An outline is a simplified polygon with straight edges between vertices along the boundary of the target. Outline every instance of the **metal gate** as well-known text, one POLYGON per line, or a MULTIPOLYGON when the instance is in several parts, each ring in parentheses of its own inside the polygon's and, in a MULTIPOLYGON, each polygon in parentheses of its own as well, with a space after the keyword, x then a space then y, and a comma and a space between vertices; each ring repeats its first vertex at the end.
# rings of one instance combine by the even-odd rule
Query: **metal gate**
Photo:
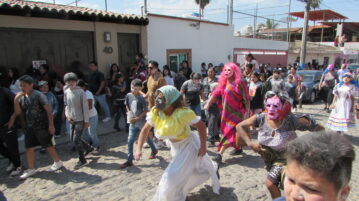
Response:
POLYGON ((37 29, 0 29, 0 65, 3 65, 7 67, 17 67, 20 72, 24 73, 26 69, 32 66, 32 61, 37 60, 46 60, 51 69, 62 75, 62 74, 67 71, 77 70, 71 68, 75 62, 80 71, 86 71, 86 67, 89 62, 94 59, 94 41, 92 32, 68 31, 41 30, 37 29))
POLYGON ((139 34, 118 33, 118 44, 119 64, 120 68, 124 69, 125 71, 129 72, 130 68, 134 65, 135 60, 135 56, 139 53, 139 34))

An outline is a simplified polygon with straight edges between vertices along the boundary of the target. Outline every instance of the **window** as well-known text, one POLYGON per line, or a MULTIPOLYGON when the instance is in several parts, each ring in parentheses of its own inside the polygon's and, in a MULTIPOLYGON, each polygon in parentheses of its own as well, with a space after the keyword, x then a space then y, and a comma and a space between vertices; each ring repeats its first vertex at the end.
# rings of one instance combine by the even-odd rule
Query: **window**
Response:
POLYGON ((167 51, 167 62, 169 66, 171 71, 173 71, 177 73, 178 71, 181 67, 182 62, 186 60, 189 62, 189 66, 191 67, 191 49, 170 49, 168 50, 167 51))

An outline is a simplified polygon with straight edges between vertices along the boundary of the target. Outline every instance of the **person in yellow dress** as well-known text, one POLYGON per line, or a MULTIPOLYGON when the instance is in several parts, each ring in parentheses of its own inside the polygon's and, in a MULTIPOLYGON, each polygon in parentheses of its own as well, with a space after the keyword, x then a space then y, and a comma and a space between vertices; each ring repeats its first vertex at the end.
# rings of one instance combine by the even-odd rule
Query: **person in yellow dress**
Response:
POLYGON ((211 160, 207 154, 206 141, 206 128, 204 123, 195 114, 192 110, 184 106, 184 102, 180 93, 175 87, 167 85, 157 90, 155 96, 155 105, 147 115, 146 122, 142 129, 138 141, 137 148, 134 159, 139 160, 142 155, 142 148, 148 134, 152 127, 154 127, 156 137, 160 139, 166 140, 171 147, 171 155, 173 159, 165 170, 153 199, 155 201, 184 201, 188 193, 194 188, 211 178, 214 193, 219 194, 220 185, 219 180, 218 167, 216 163, 211 160), (198 129, 199 136, 195 133, 191 132, 190 126, 198 129))

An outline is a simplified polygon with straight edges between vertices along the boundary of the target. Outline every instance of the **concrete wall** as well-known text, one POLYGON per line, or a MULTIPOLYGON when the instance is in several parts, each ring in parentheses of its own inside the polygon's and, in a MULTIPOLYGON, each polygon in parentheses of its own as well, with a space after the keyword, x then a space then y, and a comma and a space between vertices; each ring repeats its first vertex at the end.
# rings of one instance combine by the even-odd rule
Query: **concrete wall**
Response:
POLYGON ((147 38, 145 30, 142 26, 99 22, 78 21, 72 20, 51 19, 45 18, 28 17, 16 16, 0 15, 0 28, 18 28, 33 29, 56 30, 81 31, 89 31, 94 32, 94 37, 95 57, 98 62, 100 69, 104 72, 108 72, 111 63, 119 63, 118 52, 117 33, 133 33, 140 34, 140 50, 145 53, 147 53, 147 38), (108 43, 104 42, 103 36, 104 32, 111 32, 111 42, 108 43), (112 47, 113 51, 112 53, 108 53, 104 52, 104 47, 112 47))

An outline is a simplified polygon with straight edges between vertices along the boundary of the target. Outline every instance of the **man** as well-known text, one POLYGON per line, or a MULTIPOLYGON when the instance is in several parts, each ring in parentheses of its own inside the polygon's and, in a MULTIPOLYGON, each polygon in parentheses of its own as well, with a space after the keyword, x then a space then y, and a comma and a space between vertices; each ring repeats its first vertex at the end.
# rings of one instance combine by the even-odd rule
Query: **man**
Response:
MULTIPOLYGON (((0 106, 1 110, 0 117, 0 154, 9 160, 9 164, 7 168, 6 167, 7 172, 10 172, 10 176, 15 176, 21 173, 22 171, 20 157, 18 148, 18 144, 16 128, 9 128, 7 124, 9 120, 13 113, 14 105, 13 101, 15 96, 9 89, 2 86, 0 86, 0 106)), ((0 76, 0 79, 3 79, 3 76, 0 76)))
POLYGON ((166 82, 161 72, 160 73, 158 68, 159 66, 158 62, 154 61, 149 61, 148 67, 149 75, 147 82, 147 88, 148 90, 145 96, 146 97, 149 104, 149 109, 151 109, 154 105, 154 96, 157 89, 161 88, 161 87, 166 85, 166 82))
POLYGON ((26 129, 25 139, 26 155, 28 167, 20 177, 21 179, 25 179, 35 174, 36 172, 34 165, 35 155, 34 151, 35 151, 36 146, 40 145, 46 149, 50 156, 54 161, 53 165, 51 166, 50 171, 55 171, 63 167, 63 163, 60 160, 54 147, 51 139, 55 132, 52 112, 47 100, 46 96, 42 93, 38 91, 33 89, 34 80, 28 75, 25 75, 19 78, 21 91, 16 95, 14 103, 14 112, 10 119, 8 125, 8 129, 13 128, 14 122, 17 116, 24 112, 25 126, 26 124, 25 131, 26 129))
POLYGON ((350 141, 343 136, 333 133, 314 133, 302 136, 292 141, 287 147, 287 160, 286 177, 284 183, 284 188, 285 196, 274 200, 276 201, 346 201, 351 190, 349 184, 351 176, 355 154, 354 148, 350 141))
POLYGON ((111 120, 111 116, 109 107, 106 100, 105 87, 106 84, 104 74, 98 70, 98 67, 97 62, 93 61, 89 63, 89 68, 91 72, 88 76, 88 78, 87 82, 89 87, 89 91, 91 91, 94 95, 95 101, 97 101, 100 105, 103 110, 105 118, 101 121, 106 122, 107 122, 111 120))

